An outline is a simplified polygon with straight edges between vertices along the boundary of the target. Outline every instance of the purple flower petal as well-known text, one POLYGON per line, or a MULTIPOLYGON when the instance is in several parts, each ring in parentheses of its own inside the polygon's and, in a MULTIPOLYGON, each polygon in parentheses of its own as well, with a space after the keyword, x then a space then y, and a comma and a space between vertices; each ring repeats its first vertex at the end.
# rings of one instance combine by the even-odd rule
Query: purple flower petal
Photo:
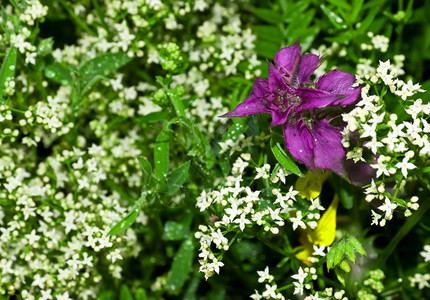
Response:
POLYGON ((285 140, 287 145, 288 150, 294 158, 302 162, 310 169, 315 171, 314 156, 313 150, 314 146, 312 134, 311 133, 301 117, 296 124, 290 121, 285 124, 283 128, 285 140))
POLYGON ((300 84, 305 83, 312 84, 312 83, 309 78, 314 72, 318 67, 320 62, 320 58, 316 55, 312 54, 307 54, 303 56, 302 56, 300 60, 297 77, 296 80, 298 82, 294 82, 295 86, 299 86, 300 84))
POLYGON ((269 88, 271 92, 276 92, 280 90, 284 90, 287 89, 286 83, 285 83, 281 74, 273 65, 269 64, 269 75, 268 82, 269 88))
POLYGON ((372 179, 376 180, 376 170, 370 166, 370 164, 361 161, 355 162, 349 159, 346 159, 344 164, 346 173, 349 180, 351 184, 358 186, 363 186, 371 183, 372 179))
POLYGON ((317 89, 329 92, 338 95, 339 99, 333 102, 331 105, 348 105, 354 103, 358 98, 360 94, 360 87, 352 87, 355 81, 355 76, 349 73, 338 70, 334 70, 320 77, 318 81, 315 86, 317 89))
POLYGON ((270 128, 271 127, 273 127, 277 125, 283 125, 286 121, 291 110, 291 108, 290 108, 285 111, 279 111, 281 110, 276 111, 274 110, 270 113, 272 113, 272 120, 270 128))
POLYGON ((328 106, 339 100, 339 95, 334 94, 329 92, 312 88, 307 88, 303 87, 296 90, 296 95, 301 98, 301 103, 296 107, 295 111, 299 112, 307 110, 314 108, 319 108, 328 106))
POLYGON ((329 125, 328 121, 324 119, 318 121, 314 121, 311 130, 303 119, 299 119, 297 123, 289 122, 284 126, 284 134, 288 150, 296 159, 303 162, 309 169, 314 170, 318 168, 325 170, 331 170, 340 175, 344 174, 343 162, 345 154, 344 149, 341 142, 342 138, 338 128, 329 125))
POLYGON ((284 48, 281 49, 276 55, 274 59, 274 61, 277 67, 283 75, 286 74, 284 75, 292 76, 300 61, 301 49, 301 48, 298 42, 297 42, 291 46, 284 48))
POLYGON ((262 98, 255 97, 252 93, 250 96, 248 96, 244 102, 239 104, 234 110, 225 114, 220 116, 221 117, 241 117, 254 114, 263 113, 270 113, 271 111, 266 107, 262 98))
POLYGON ((267 80, 261 78, 257 78, 254 83, 251 95, 248 96, 244 102, 240 104, 232 111, 220 116, 221 117, 241 117, 253 114, 264 113, 269 113, 272 111, 267 108, 263 99, 264 95, 269 91, 267 80))
POLYGON ((343 161, 345 156, 345 152, 344 148, 342 144, 342 136, 340 132, 339 128, 334 127, 329 125, 329 121, 322 119, 321 120, 314 122, 312 126, 312 134, 314 138, 315 145, 314 150, 314 158, 315 166, 324 170, 331 170, 339 175, 344 175, 344 170, 343 161))

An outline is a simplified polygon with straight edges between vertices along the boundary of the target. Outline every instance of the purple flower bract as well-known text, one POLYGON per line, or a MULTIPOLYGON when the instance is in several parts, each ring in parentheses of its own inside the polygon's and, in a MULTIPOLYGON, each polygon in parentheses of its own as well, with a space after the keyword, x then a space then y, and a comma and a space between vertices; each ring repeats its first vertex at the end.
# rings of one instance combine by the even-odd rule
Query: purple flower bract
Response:
POLYGON ((352 104, 359 98, 361 88, 352 86, 355 81, 354 75, 338 70, 331 71, 319 78, 314 84, 309 78, 319 66, 320 59, 317 55, 311 54, 301 55, 301 48, 298 42, 291 46, 281 49, 274 58, 275 66, 269 63, 269 76, 268 80, 257 78, 254 83, 252 91, 245 101, 237 106, 234 110, 222 116, 225 117, 242 117, 247 115, 263 113, 269 113, 273 116, 271 126, 282 125, 287 148, 296 159, 302 162, 311 170, 318 168, 325 170, 331 170, 340 175, 345 175, 343 160, 345 153, 342 142, 341 128, 330 125, 330 120, 326 119, 330 107, 343 106, 352 104))

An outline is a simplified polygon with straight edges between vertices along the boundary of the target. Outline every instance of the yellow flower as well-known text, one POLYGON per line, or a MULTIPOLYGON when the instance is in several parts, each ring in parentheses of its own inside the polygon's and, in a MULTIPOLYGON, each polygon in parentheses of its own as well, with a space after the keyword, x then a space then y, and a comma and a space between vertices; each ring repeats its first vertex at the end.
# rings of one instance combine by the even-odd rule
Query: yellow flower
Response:
POLYGON ((300 178, 296 181, 295 188, 299 193, 302 198, 313 199, 317 198, 320 195, 324 181, 331 175, 331 172, 329 171, 322 172, 320 169, 317 169, 317 173, 311 172, 313 171, 308 170, 305 176, 300 178))
POLYGON ((294 251, 301 250, 300 252, 296 254, 296 258, 297 258, 307 265, 311 266, 313 264, 307 259, 312 255, 313 251, 313 245, 321 246, 323 245, 327 247, 331 245, 335 241, 336 225, 336 216, 339 199, 336 193, 329 207, 323 215, 318 222, 318 225, 315 230, 306 232, 300 237, 299 241, 302 245, 295 248, 294 251))

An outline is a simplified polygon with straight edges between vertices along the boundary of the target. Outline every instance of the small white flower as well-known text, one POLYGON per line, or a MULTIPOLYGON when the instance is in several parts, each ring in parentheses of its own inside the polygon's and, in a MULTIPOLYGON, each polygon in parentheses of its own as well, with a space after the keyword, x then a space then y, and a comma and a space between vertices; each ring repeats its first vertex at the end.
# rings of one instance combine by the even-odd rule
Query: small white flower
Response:
POLYGON ((395 168, 400 168, 403 175, 406 178, 408 174, 408 170, 411 170, 416 168, 417 167, 413 164, 408 162, 409 158, 408 156, 405 156, 402 161, 403 162, 400 162, 395 165, 397 167, 395 168))
POLYGON ((300 211, 298 211, 295 217, 290 218, 290 222, 291 221, 294 223, 292 224, 293 230, 296 230, 299 225, 302 229, 306 229, 306 225, 305 224, 302 220, 302 212, 300 211))
POLYGON ((303 283, 306 278, 308 275, 308 273, 304 272, 303 268, 301 267, 300 267, 297 274, 291 276, 292 278, 296 280, 300 283, 303 283))
POLYGON ((266 268, 262 271, 257 271, 257 273, 259 276, 258 282, 261 283, 267 280, 269 282, 273 281, 273 276, 269 274, 269 268, 267 265, 266 268))
POLYGON ((424 247, 424 251, 420 252, 421 256, 424 258, 425 262, 430 262, 430 245, 425 245, 424 247))
POLYGON ((383 205, 379 206, 378 209, 383 210, 381 211, 385 212, 385 218, 389 220, 390 219, 392 218, 392 214, 393 210, 397 207, 397 204, 391 202, 391 200, 387 197, 385 197, 385 201, 383 205))

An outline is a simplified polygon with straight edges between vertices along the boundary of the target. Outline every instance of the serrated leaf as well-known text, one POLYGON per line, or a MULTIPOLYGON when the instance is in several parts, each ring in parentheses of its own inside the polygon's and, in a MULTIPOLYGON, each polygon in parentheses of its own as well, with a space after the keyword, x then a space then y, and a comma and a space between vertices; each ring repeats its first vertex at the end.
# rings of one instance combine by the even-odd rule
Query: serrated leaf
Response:
POLYGON ((181 187, 187 179, 190 166, 190 161, 187 161, 187 162, 171 172, 167 177, 167 194, 171 196, 175 194, 181 187))
POLYGON ((11 46, 8 51, 0 69, 0 103, 2 103, 5 86, 5 82, 8 81, 14 80, 15 74, 16 63, 17 55, 17 49, 13 46, 11 46))
POLYGON ((338 243, 336 248, 334 260, 334 266, 336 266, 341 262, 344 257, 345 251, 345 240, 343 239, 341 239, 338 243))
POLYGON ((107 76, 114 71, 118 69, 126 64, 131 60, 126 53, 119 52, 117 53, 111 53, 103 54, 92 59, 83 64, 79 69, 80 85, 82 89, 81 94, 85 94, 91 87, 93 85, 101 79, 107 76))
POLYGON ((354 237, 353 236, 349 236, 348 239, 349 242, 356 251, 360 254, 364 256, 367 256, 367 254, 366 252, 359 241, 354 237))
POLYGON ((346 243, 345 247, 345 251, 346 255, 350 261, 354 263, 355 265, 355 259, 356 259, 354 250, 353 246, 349 243, 346 243))
POLYGON ((191 269, 192 263, 194 256, 194 245, 191 239, 187 239, 182 243, 173 260, 172 267, 171 266, 170 276, 168 280, 168 289, 170 293, 176 293, 182 288, 188 277, 191 269))
POLYGON ((137 158, 140 165, 142 169, 143 173, 143 177, 145 185, 147 185, 150 181, 152 174, 152 167, 151 165, 146 158, 142 156, 138 156, 137 158))
POLYGON ((120 290, 119 300, 134 300, 132 295, 127 285, 123 284, 122 283, 120 290))
POLYGON ((270 141, 270 145, 272 152, 279 163, 285 168, 291 172, 301 177, 303 177, 304 176, 297 165, 294 162, 285 152, 282 148, 282 146, 272 138, 270 141))
POLYGON ((146 198, 147 194, 146 192, 143 192, 139 199, 137 200, 135 204, 126 216, 120 221, 109 231, 108 236, 111 236, 116 234, 126 229, 132 225, 138 215, 140 209, 144 202, 146 198))
POLYGON ((351 270, 350 266, 347 260, 345 259, 341 261, 340 265, 339 265, 341 269, 345 271, 347 273, 349 273, 351 270))
POLYGON ((335 245, 331 247, 329 253, 327 255, 327 270, 329 270, 333 267, 334 267, 335 252, 336 252, 337 245, 335 245))
POLYGON ((275 11, 271 9, 259 8, 252 10, 252 13, 262 20, 263 20, 269 23, 277 25, 283 23, 283 19, 282 16, 275 11))
POLYGON ((336 276, 339 281, 340 281, 343 286, 345 286, 345 272, 341 269, 336 268, 335 271, 336 276))
POLYGON ((259 38, 266 40, 271 41, 275 43, 279 43, 280 44, 283 40, 284 39, 282 31, 277 27, 268 25, 253 25, 253 30, 259 38))

